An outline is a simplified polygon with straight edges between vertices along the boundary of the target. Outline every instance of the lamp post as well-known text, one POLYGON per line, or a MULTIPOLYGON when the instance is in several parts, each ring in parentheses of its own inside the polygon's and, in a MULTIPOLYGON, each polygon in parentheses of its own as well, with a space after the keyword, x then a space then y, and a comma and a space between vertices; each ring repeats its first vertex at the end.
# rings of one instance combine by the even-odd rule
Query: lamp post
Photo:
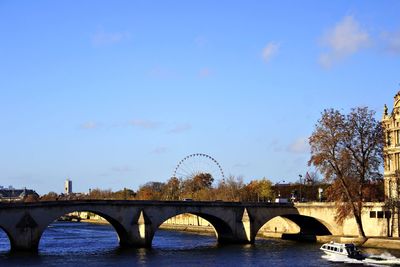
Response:
POLYGON ((318 193, 319 201, 322 202, 322 196, 323 190, 320 186, 320 188, 318 188, 318 193))
MULTIPOLYGON (((275 184, 277 185, 281 184, 281 182, 285 183, 285 180, 282 180, 277 183, 275 184)), ((280 199, 280 189, 278 189, 278 196, 280 199)))
POLYGON ((300 188, 299 192, 300 191, 299 195, 300 195, 299 203, 300 202, 302 201, 302 176, 303 175, 299 174, 300 188))

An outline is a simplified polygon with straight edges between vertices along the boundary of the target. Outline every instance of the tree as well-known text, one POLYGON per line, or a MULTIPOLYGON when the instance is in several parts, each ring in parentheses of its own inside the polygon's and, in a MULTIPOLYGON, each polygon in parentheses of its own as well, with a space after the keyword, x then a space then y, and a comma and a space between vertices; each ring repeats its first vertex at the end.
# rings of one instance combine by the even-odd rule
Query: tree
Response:
POLYGON ((271 200, 273 194, 272 189, 272 182, 265 178, 260 179, 262 180, 253 180, 243 188, 243 199, 247 201, 258 202, 262 201, 271 200))
POLYGON ((149 182, 144 185, 141 186, 137 192, 137 199, 144 200, 161 200, 165 185, 164 183, 158 182, 149 182))
POLYGON ((243 200, 251 202, 258 202, 259 198, 259 195, 257 194, 258 182, 257 180, 252 180, 244 187, 243 192, 243 200))
POLYGON ((131 200, 135 199, 135 192, 133 190, 126 188, 122 189, 124 190, 120 190, 112 193, 112 198, 116 200, 131 200))
POLYGON ((381 178, 379 168, 382 162, 383 140, 383 133, 381 125, 374 117, 375 112, 369 110, 365 107, 353 108, 348 115, 343 115, 339 111, 332 109, 324 110, 321 118, 317 123, 314 131, 309 139, 309 143, 311 147, 311 157, 309 161, 309 165, 314 165, 325 177, 327 181, 332 182, 332 186, 328 191, 328 199, 335 201, 337 208, 337 221, 341 222, 346 218, 353 215, 357 223, 359 235, 365 238, 365 233, 363 227, 361 218, 362 206, 365 192, 364 187, 369 181, 381 178))
POLYGON ((198 200, 210 200, 212 199, 212 195, 210 193, 214 179, 211 174, 207 173, 199 173, 197 174, 190 178, 190 177, 182 181, 183 195, 181 196, 185 197, 189 197, 198 200))
POLYGON ((24 198, 24 202, 38 202, 39 200, 39 196, 36 194, 29 194, 24 198))
POLYGON ((216 189, 215 188, 215 193, 216 199, 220 200, 229 201, 240 201, 241 199, 242 192, 244 187, 243 178, 241 177, 230 176, 224 180, 220 180, 216 189))
POLYGON ((181 182, 178 178, 174 177, 171 177, 167 182, 165 185, 163 195, 163 199, 166 200, 179 200, 181 191, 181 182))
POLYGON ((91 199, 112 199, 112 193, 111 189, 104 190, 97 188, 90 190, 90 192, 88 198, 91 199))
POLYGON ((199 173, 192 178, 194 186, 194 190, 197 191, 203 189, 210 189, 214 180, 214 179, 211 174, 207 173, 199 173))
POLYGON ((56 201, 58 198, 59 197, 58 194, 52 191, 40 197, 40 201, 56 201))
POLYGON ((272 182, 269 180, 265 178, 262 178, 262 179, 258 181, 258 184, 257 193, 259 197, 260 200, 261 198, 264 202, 269 199, 270 200, 272 196, 272 192, 271 188, 272 186, 272 182))

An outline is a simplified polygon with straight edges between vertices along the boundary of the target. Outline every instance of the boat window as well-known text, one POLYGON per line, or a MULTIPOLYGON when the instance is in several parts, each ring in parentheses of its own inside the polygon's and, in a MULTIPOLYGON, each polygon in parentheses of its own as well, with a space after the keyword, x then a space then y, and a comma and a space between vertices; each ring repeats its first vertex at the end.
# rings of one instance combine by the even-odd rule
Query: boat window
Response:
POLYGON ((384 216, 383 211, 378 211, 377 214, 377 218, 383 218, 383 214, 384 216))
POLYGON ((376 218, 376 211, 370 211, 370 218, 376 218))
POLYGON ((340 250, 341 254, 343 251, 343 249, 341 247, 340 250))
POLYGON ((335 246, 334 251, 337 251, 337 247, 336 248, 335 246))

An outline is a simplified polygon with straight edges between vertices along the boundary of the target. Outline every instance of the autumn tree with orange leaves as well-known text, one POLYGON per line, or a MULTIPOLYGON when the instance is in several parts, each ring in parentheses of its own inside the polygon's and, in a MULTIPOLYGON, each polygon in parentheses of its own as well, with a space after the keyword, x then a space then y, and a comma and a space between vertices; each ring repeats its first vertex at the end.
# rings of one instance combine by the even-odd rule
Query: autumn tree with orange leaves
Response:
POLYGON ((337 214, 336 218, 338 222, 342 222, 346 218, 354 216, 358 227, 359 236, 366 238, 361 218, 364 195, 367 190, 363 190, 369 182, 377 179, 381 179, 382 175, 378 172, 382 163, 383 145, 383 133, 381 125, 374 117, 376 112, 370 110, 366 107, 353 108, 350 113, 345 115, 337 110, 331 109, 324 110, 320 119, 317 123, 314 131, 309 139, 309 143, 311 147, 311 158, 308 165, 313 165, 325 176, 325 180, 333 184, 328 191, 328 200, 335 201, 337 208, 337 214))

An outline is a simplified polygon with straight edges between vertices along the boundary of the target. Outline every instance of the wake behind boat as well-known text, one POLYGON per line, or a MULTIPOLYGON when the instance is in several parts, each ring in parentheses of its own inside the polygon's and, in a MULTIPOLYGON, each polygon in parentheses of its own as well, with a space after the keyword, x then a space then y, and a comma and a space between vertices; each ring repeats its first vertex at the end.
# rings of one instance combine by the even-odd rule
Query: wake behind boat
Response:
POLYGON ((352 259, 361 260, 365 260, 366 256, 362 254, 360 250, 353 244, 350 244, 336 243, 332 241, 329 243, 323 244, 320 249, 321 250, 328 255, 336 255, 345 256, 352 259))
POLYGON ((397 258, 393 256, 389 255, 381 254, 383 255, 376 255, 368 256, 368 258, 364 259, 363 262, 364 263, 371 265, 381 266, 384 265, 396 266, 400 266, 400 259, 397 258))

